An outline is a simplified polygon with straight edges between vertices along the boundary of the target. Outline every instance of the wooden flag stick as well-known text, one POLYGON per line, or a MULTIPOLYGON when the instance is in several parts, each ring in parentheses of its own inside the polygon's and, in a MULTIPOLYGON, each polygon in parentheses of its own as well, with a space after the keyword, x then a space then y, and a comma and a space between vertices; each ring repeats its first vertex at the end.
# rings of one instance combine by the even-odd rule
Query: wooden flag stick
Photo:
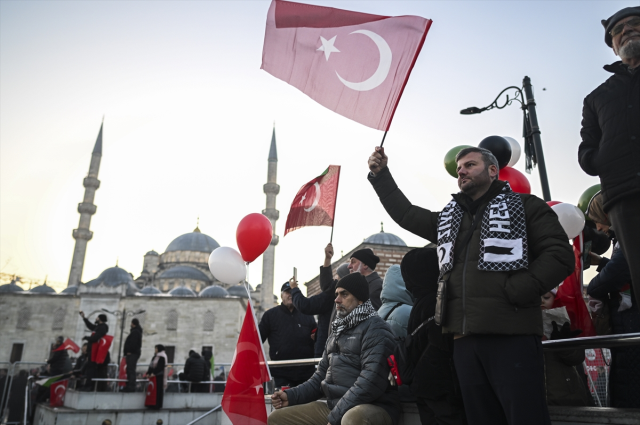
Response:
POLYGON ((382 148, 388 131, 389 130, 385 131, 384 135, 383 136, 382 143, 381 141, 380 147, 382 148))

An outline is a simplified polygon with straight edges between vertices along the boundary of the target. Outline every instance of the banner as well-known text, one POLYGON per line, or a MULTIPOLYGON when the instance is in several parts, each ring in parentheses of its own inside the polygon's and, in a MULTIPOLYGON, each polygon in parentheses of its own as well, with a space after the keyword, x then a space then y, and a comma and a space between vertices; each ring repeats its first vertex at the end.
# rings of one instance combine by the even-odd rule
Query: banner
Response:
POLYGON ((71 339, 67 338, 57 349, 53 350, 54 352, 56 351, 71 350, 75 353, 77 353, 80 351, 80 347, 73 341, 71 339))
MULTIPOLYGON (((124 356, 121 360, 119 369, 118 378, 119 379, 127 379, 127 369, 126 356, 124 356)), ((118 382, 118 387, 122 387, 126 386, 127 382, 118 382)))
POLYGON ((149 381, 146 387, 146 391, 145 406, 150 406, 152 407, 156 405, 157 397, 157 376, 153 376, 149 378, 148 377, 149 381))
POLYGON ((98 341, 92 344, 91 355, 91 361, 100 364, 104 363, 105 360, 114 337, 109 335, 106 335, 98 341))

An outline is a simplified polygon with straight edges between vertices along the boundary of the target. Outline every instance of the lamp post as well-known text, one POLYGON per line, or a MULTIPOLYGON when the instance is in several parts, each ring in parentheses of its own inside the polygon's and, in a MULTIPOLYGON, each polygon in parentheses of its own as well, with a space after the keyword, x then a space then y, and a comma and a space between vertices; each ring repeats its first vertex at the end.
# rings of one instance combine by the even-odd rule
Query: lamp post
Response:
POLYGON ((523 136, 525 140, 526 168, 528 172, 536 165, 538 166, 544 201, 551 201, 551 198, 540 134, 541 134, 537 119, 536 106, 530 78, 526 75, 523 80, 523 87, 510 86, 501 91, 491 104, 483 108, 471 107, 461 110, 460 113, 464 115, 478 114, 491 109, 502 109, 512 104, 514 100, 520 103, 524 115, 523 126, 523 136), (506 99, 502 105, 498 105, 498 101, 503 94, 511 90, 515 90, 515 95, 510 98, 508 94, 505 95, 506 99))
POLYGON ((132 312, 128 312, 124 308, 122 312, 118 311, 111 311, 103 308, 102 310, 115 316, 121 323, 121 329, 119 345, 118 352, 118 359, 117 364, 119 367, 121 360, 121 354, 123 335, 125 320, 127 316, 133 316, 144 313, 147 310, 140 310, 132 312))

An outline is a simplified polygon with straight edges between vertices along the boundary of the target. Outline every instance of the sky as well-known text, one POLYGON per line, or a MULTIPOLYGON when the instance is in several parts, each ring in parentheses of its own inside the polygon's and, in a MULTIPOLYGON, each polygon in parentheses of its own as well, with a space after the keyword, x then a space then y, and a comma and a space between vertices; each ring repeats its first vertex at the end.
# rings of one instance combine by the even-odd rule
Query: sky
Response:
MULTIPOLYGON (((383 134, 336 114, 260 68, 268 1, 0 1, 0 272, 49 281, 58 291, 66 287, 74 244, 71 231, 78 226, 77 204, 82 200, 92 149, 104 116, 103 153, 91 230, 95 233, 88 246, 82 281, 89 281, 116 264, 139 277, 145 253, 152 249, 162 253, 172 240, 197 226, 223 246, 236 247, 235 230, 243 216, 264 209, 269 146, 274 122, 278 149, 278 208, 275 291, 297 266, 299 280, 305 282, 317 275, 331 231, 328 227, 304 228, 282 237, 288 209, 298 189, 332 164, 342 166, 333 240, 337 258, 380 230, 398 235, 410 246, 423 246, 428 242, 400 228, 387 215, 366 178, 368 158, 383 134)), ((510 136, 522 143, 522 115, 517 105, 468 117, 458 114, 463 107, 488 105, 506 86, 521 86, 524 75, 532 79, 552 199, 576 204, 581 193, 599 180, 584 174, 577 163, 582 100, 609 76, 601 67, 618 59, 605 44, 601 21, 633 1, 308 1, 313 4, 388 16, 417 15, 434 21, 406 87, 384 144, 391 170, 400 188, 414 204, 439 211, 457 190, 457 181, 446 173, 442 161, 448 149, 463 144, 476 145, 488 135, 510 136)), ((262 266, 260 257, 249 268, 249 281, 254 286, 260 283, 262 266)), ((536 168, 528 177, 534 194, 543 197, 536 168)), ((523 159, 514 167, 525 172, 523 159)))

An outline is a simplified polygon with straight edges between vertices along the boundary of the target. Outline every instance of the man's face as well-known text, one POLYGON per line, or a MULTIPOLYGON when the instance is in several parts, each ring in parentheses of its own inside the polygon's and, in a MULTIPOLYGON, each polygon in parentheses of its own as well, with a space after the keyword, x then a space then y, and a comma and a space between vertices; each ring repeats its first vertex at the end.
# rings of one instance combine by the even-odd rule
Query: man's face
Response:
POLYGON ((625 18, 616 23, 612 29, 612 41, 614 52, 618 55, 620 55, 620 50, 632 42, 640 42, 640 16, 631 16, 626 18, 625 18), (618 34, 614 35, 617 32, 618 30, 618 34))
POLYGON ((471 152, 458 160, 457 164, 458 180, 458 185, 461 191, 467 195, 472 196, 480 190, 487 188, 491 183, 493 179, 497 174, 497 168, 493 165, 486 167, 480 152, 471 152))
POLYGON ((358 272, 362 273, 365 269, 366 267, 368 271, 368 267, 363 263, 359 260, 353 257, 350 260, 348 267, 350 273, 358 272))
POLYGON ((335 292, 336 315, 340 318, 344 318, 349 314, 359 305, 363 303, 363 302, 359 300, 353 295, 345 289, 338 287, 335 292))
POLYGON ((292 301, 291 290, 288 290, 281 292, 281 296, 283 305, 287 307, 293 306, 291 305, 293 304, 292 301))

